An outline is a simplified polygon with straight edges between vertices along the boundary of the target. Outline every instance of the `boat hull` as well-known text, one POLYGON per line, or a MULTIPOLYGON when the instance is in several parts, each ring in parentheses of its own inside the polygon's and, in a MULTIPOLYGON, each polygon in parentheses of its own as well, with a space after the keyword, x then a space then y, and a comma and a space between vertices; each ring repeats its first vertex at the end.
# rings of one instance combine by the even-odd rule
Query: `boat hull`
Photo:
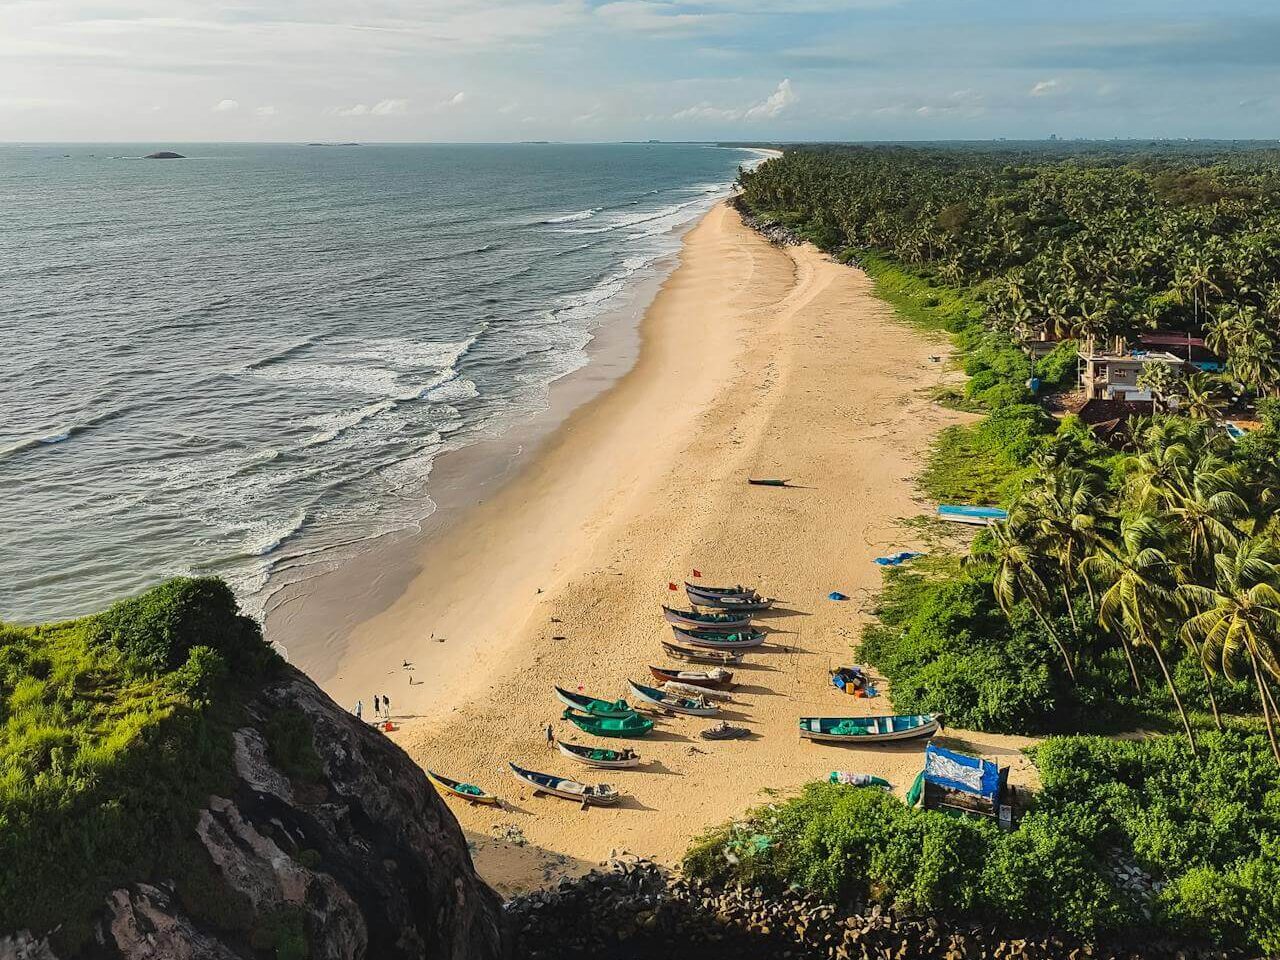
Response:
POLYGON ((685 671, 669 670, 650 665, 649 669, 654 679, 661 683, 666 682, 674 682, 709 689, 727 690, 733 686, 733 673, 726 671, 727 675, 723 678, 714 678, 703 676, 698 676, 694 671, 685 671))
POLYGON ((741 663, 743 656, 741 652, 686 647, 667 641, 662 641, 663 648, 672 658, 689 662, 722 665, 732 665, 741 663))
POLYGON ((537 774, 533 771, 526 771, 512 763, 508 763, 517 780, 535 791, 586 805, 601 806, 611 805, 617 802, 620 796, 617 792, 599 795, 576 792, 559 788, 556 783, 578 783, 564 778, 552 778, 547 775, 537 774), (549 783, 536 778, 546 775, 553 782, 549 783))
MULTIPOLYGON (((823 718, 801 718, 800 738, 816 742, 858 744, 878 743, 912 739, 931 735, 937 731, 940 724, 936 718, 930 718, 926 721, 915 725, 891 729, 892 724, 881 727, 869 727, 857 732, 837 732, 812 728, 823 718)), ((892 720, 896 718, 876 718, 892 720)))
POLYGON ((663 693, 655 690, 651 694, 648 689, 633 682, 628 682, 634 695, 639 701, 655 708, 669 712, 691 716, 704 717, 712 717, 718 715, 720 708, 713 703, 706 706, 695 706, 689 703, 681 702, 684 698, 675 697, 674 700, 652 695, 663 693))
POLYGON ((671 624, 693 630, 699 629, 724 631, 729 632, 748 627, 751 619, 749 615, 739 616, 729 616, 722 619, 709 619, 697 616, 687 611, 681 611, 665 606, 663 608, 664 618, 671 624))
POLYGON ((625 739, 641 738, 646 736, 653 730, 654 720, 634 713, 628 718, 598 718, 587 715, 576 714, 567 709, 562 717, 573 723, 583 732, 604 738, 625 739))
POLYGON ((595 759, 571 749, 569 745, 557 741, 557 747, 562 755, 588 767, 602 769, 627 769, 634 768, 640 765, 642 759, 638 756, 615 760, 603 760, 595 759))
POLYGON ((635 713, 630 707, 616 707, 604 701, 584 695, 578 695, 557 687, 553 689, 558 700, 567 707, 595 717, 617 719, 622 719, 635 713))
POLYGON ((765 634, 759 631, 725 632, 701 631, 679 627, 672 624, 673 634, 681 641, 700 647, 727 651, 749 649, 761 646, 765 643, 765 634), (736 635, 744 639, 728 639, 736 635))
POLYGON ((459 782, 435 773, 427 770, 428 780, 445 794, 474 804, 489 805, 495 805, 499 802, 497 797, 487 792, 479 795, 470 794, 460 790, 456 786, 459 782))

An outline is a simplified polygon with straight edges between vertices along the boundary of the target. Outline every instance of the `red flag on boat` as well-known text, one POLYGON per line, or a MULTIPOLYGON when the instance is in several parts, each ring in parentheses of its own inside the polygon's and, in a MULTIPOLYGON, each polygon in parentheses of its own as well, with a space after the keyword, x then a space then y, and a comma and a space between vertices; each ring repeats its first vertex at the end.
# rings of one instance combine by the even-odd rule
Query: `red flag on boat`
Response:
POLYGON ((676 591, 679 589, 674 582, 668 582, 668 589, 671 591, 676 591))
POLYGON ((701 578, 702 576, 701 572, 695 568, 692 572, 693 578, 701 578))

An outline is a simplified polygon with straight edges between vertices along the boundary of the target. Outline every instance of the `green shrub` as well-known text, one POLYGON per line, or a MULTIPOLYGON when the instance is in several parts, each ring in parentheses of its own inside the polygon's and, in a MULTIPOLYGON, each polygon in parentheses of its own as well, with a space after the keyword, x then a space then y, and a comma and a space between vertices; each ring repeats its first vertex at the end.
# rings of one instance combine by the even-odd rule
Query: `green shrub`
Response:
POLYGON ((71 952, 88 931, 89 916, 112 886, 179 866, 172 853, 193 829, 195 814, 211 792, 224 789, 231 770, 231 730, 239 718, 239 703, 263 678, 251 668, 269 669, 276 662, 252 620, 239 616, 225 584, 187 580, 168 583, 95 617, 27 629, 0 625, 0 861, 0 930, 59 928, 58 941, 71 952))

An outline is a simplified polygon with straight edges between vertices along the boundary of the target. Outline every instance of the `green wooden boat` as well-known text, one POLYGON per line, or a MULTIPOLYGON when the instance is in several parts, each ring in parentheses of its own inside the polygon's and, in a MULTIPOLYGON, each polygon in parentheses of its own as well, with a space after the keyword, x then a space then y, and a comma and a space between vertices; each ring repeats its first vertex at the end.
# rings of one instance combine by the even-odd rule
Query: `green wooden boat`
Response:
POLYGON ((554 687, 556 698, 567 707, 596 717, 607 718, 622 718, 636 714, 625 700, 608 701, 582 694, 571 692, 559 687, 554 687))
POLYGON ((908 739, 921 736, 931 735, 939 729, 939 717, 931 714, 899 715, 864 717, 801 717, 799 724, 801 737, 812 741, 869 743, 908 739))
POLYGON ((563 718, 572 722, 582 731, 596 736, 614 738, 633 738, 646 736, 654 728, 654 720, 634 713, 626 717, 602 718, 578 713, 570 709, 566 709, 563 714, 563 718))

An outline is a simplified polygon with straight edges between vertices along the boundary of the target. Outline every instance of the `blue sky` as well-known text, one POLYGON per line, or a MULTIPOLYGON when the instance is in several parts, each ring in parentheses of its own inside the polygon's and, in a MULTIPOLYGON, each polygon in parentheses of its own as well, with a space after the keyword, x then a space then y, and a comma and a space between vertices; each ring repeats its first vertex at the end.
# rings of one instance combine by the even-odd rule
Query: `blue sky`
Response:
POLYGON ((850 140, 1021 137, 1280 137, 1280 1, 1215 0, 1211 3, 1093 0, 538 0, 249 0, 234 4, 196 0, 0 0, 0 140, 195 140, 846 139, 850 140))

